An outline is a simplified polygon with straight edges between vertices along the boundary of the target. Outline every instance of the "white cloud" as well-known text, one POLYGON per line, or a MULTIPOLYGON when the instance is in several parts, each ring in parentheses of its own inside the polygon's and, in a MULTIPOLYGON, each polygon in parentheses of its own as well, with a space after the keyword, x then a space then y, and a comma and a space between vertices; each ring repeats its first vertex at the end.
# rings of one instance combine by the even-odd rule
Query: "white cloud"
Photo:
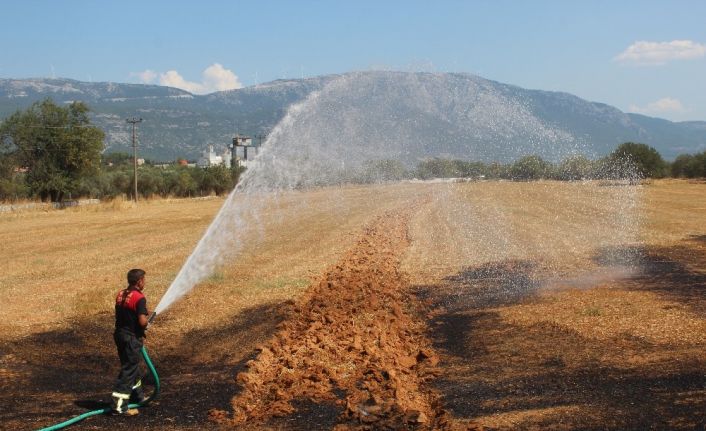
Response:
POLYGON ((161 74, 160 73, 159 80, 160 85, 168 86, 182 89, 192 93, 203 93, 203 85, 199 83, 187 81, 175 70, 171 70, 161 74))
POLYGON ((242 84, 237 76, 231 71, 224 68, 221 64, 215 63, 203 71, 203 83, 205 87, 211 91, 221 91, 242 88, 242 84))
POLYGON ((687 111, 681 102, 677 99, 669 97, 665 97, 654 102, 648 103, 646 106, 642 107, 635 105, 630 105, 629 111, 644 114, 654 114, 677 113, 682 113, 687 111))
POLYGON ((662 65, 672 60, 686 60, 700 58, 706 56, 706 45, 689 40, 674 40, 670 42, 660 42, 638 41, 634 43, 614 58, 614 61, 628 64, 643 65, 662 65))
POLYGON ((195 82, 186 80, 181 74, 175 70, 170 70, 164 73, 159 73, 149 69, 139 72, 131 72, 129 76, 137 77, 140 82, 145 84, 149 84, 157 82, 157 77, 160 85, 168 86, 182 89, 195 94, 205 94, 217 91, 221 91, 242 88, 243 86, 238 77, 231 70, 224 68, 220 63, 214 63, 202 72, 202 78, 201 82, 195 82))
POLYGON ((220 64, 216 63, 203 70, 201 82, 188 81, 175 70, 168 71, 159 75, 159 84, 179 88, 195 94, 205 94, 217 91, 221 91, 242 88, 242 84, 237 76, 230 70, 226 69, 220 64))
POLYGON ((148 84, 154 83, 157 77, 157 73, 151 70, 148 69, 141 72, 131 72, 130 75, 131 76, 137 77, 140 81, 141 83, 148 84))

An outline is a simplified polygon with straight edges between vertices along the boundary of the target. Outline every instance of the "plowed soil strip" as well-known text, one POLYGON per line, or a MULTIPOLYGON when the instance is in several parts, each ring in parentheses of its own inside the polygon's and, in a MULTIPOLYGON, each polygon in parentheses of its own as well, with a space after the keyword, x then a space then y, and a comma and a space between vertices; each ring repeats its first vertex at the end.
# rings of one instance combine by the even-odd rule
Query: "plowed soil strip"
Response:
POLYGON ((357 244, 296 303, 289 304, 288 315, 273 338, 262 348, 257 358, 248 363, 248 370, 237 376, 242 390, 233 400, 234 416, 224 421, 236 424, 260 425, 275 424, 280 420, 297 414, 297 405, 326 406, 335 413, 332 425, 337 429, 398 429, 412 427, 423 429, 443 427, 445 423, 437 394, 424 384, 434 376, 438 359, 425 335, 425 327, 416 310, 405 277, 399 270, 401 256, 408 245, 407 227, 409 214, 409 210, 386 213, 367 227, 357 244))

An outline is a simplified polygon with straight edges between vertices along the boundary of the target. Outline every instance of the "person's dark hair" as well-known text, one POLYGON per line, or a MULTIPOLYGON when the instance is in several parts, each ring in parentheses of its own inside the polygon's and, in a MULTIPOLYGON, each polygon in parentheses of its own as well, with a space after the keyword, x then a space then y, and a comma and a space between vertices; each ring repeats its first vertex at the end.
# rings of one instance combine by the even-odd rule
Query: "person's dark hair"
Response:
POLYGON ((127 274, 127 280, 129 285, 132 286, 136 285, 138 281, 144 277, 146 273, 144 270, 140 269, 131 269, 127 274))

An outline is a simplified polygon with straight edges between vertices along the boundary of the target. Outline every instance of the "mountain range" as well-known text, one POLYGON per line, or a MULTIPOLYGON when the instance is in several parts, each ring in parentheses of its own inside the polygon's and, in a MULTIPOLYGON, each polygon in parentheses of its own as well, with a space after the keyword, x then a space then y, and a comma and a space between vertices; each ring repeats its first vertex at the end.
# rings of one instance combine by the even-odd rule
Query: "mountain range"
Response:
MULTIPOLYGON (((199 95, 171 87, 137 84, 83 82, 67 79, 0 79, 0 119, 45 98, 52 98, 56 103, 85 102, 92 110, 92 121, 106 132, 106 151, 130 151, 131 130, 125 120, 131 116, 145 119, 139 126, 139 151, 142 156, 153 160, 166 161, 181 157, 194 160, 210 145, 223 148, 229 145, 235 133, 251 135, 268 133, 285 115, 291 105, 303 100, 314 91, 321 90, 344 74, 289 80, 280 80, 239 89, 199 95)), ((435 74, 419 73, 414 75, 422 82, 433 82, 430 98, 434 98, 435 92, 444 93, 455 90, 453 104, 479 105, 484 99, 476 94, 468 101, 458 99, 472 94, 455 91, 462 86, 519 106, 546 127, 558 130, 577 139, 595 155, 606 155, 622 142, 630 141, 645 143, 654 147, 668 160, 681 153, 693 153, 706 150, 706 121, 675 122, 621 111, 607 104, 587 101, 569 93, 532 90, 493 81, 469 74, 435 74)), ((411 155, 415 159, 440 156, 474 160, 468 146, 455 144, 460 138, 447 139, 449 126, 436 122, 414 132, 427 142, 440 142, 438 146, 428 145, 411 155)), ((392 85, 399 77, 411 75, 403 72, 357 72, 387 91, 386 100, 408 97, 404 94, 408 89, 392 85)), ((517 157, 518 153, 507 153, 507 157, 517 157)), ((491 135, 482 139, 496 139, 491 135)), ((452 121, 459 121, 456 115, 452 121)))

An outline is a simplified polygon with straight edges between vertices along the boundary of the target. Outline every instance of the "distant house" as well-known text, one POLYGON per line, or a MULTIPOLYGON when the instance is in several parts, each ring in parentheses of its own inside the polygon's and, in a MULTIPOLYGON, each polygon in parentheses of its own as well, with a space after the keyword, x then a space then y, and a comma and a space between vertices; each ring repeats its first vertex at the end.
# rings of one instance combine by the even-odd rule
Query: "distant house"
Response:
POLYGON ((217 155, 214 150, 213 145, 209 145, 208 150, 204 152, 201 158, 197 162, 197 166, 203 168, 223 165, 228 168, 232 167, 231 166, 231 158, 232 158, 230 150, 226 148, 222 155, 217 155))
POLYGON ((185 159, 178 159, 174 162, 170 163, 166 163, 154 164, 155 167, 164 168, 164 169, 175 166, 184 167, 194 167, 197 165, 194 163, 190 163, 185 159))

